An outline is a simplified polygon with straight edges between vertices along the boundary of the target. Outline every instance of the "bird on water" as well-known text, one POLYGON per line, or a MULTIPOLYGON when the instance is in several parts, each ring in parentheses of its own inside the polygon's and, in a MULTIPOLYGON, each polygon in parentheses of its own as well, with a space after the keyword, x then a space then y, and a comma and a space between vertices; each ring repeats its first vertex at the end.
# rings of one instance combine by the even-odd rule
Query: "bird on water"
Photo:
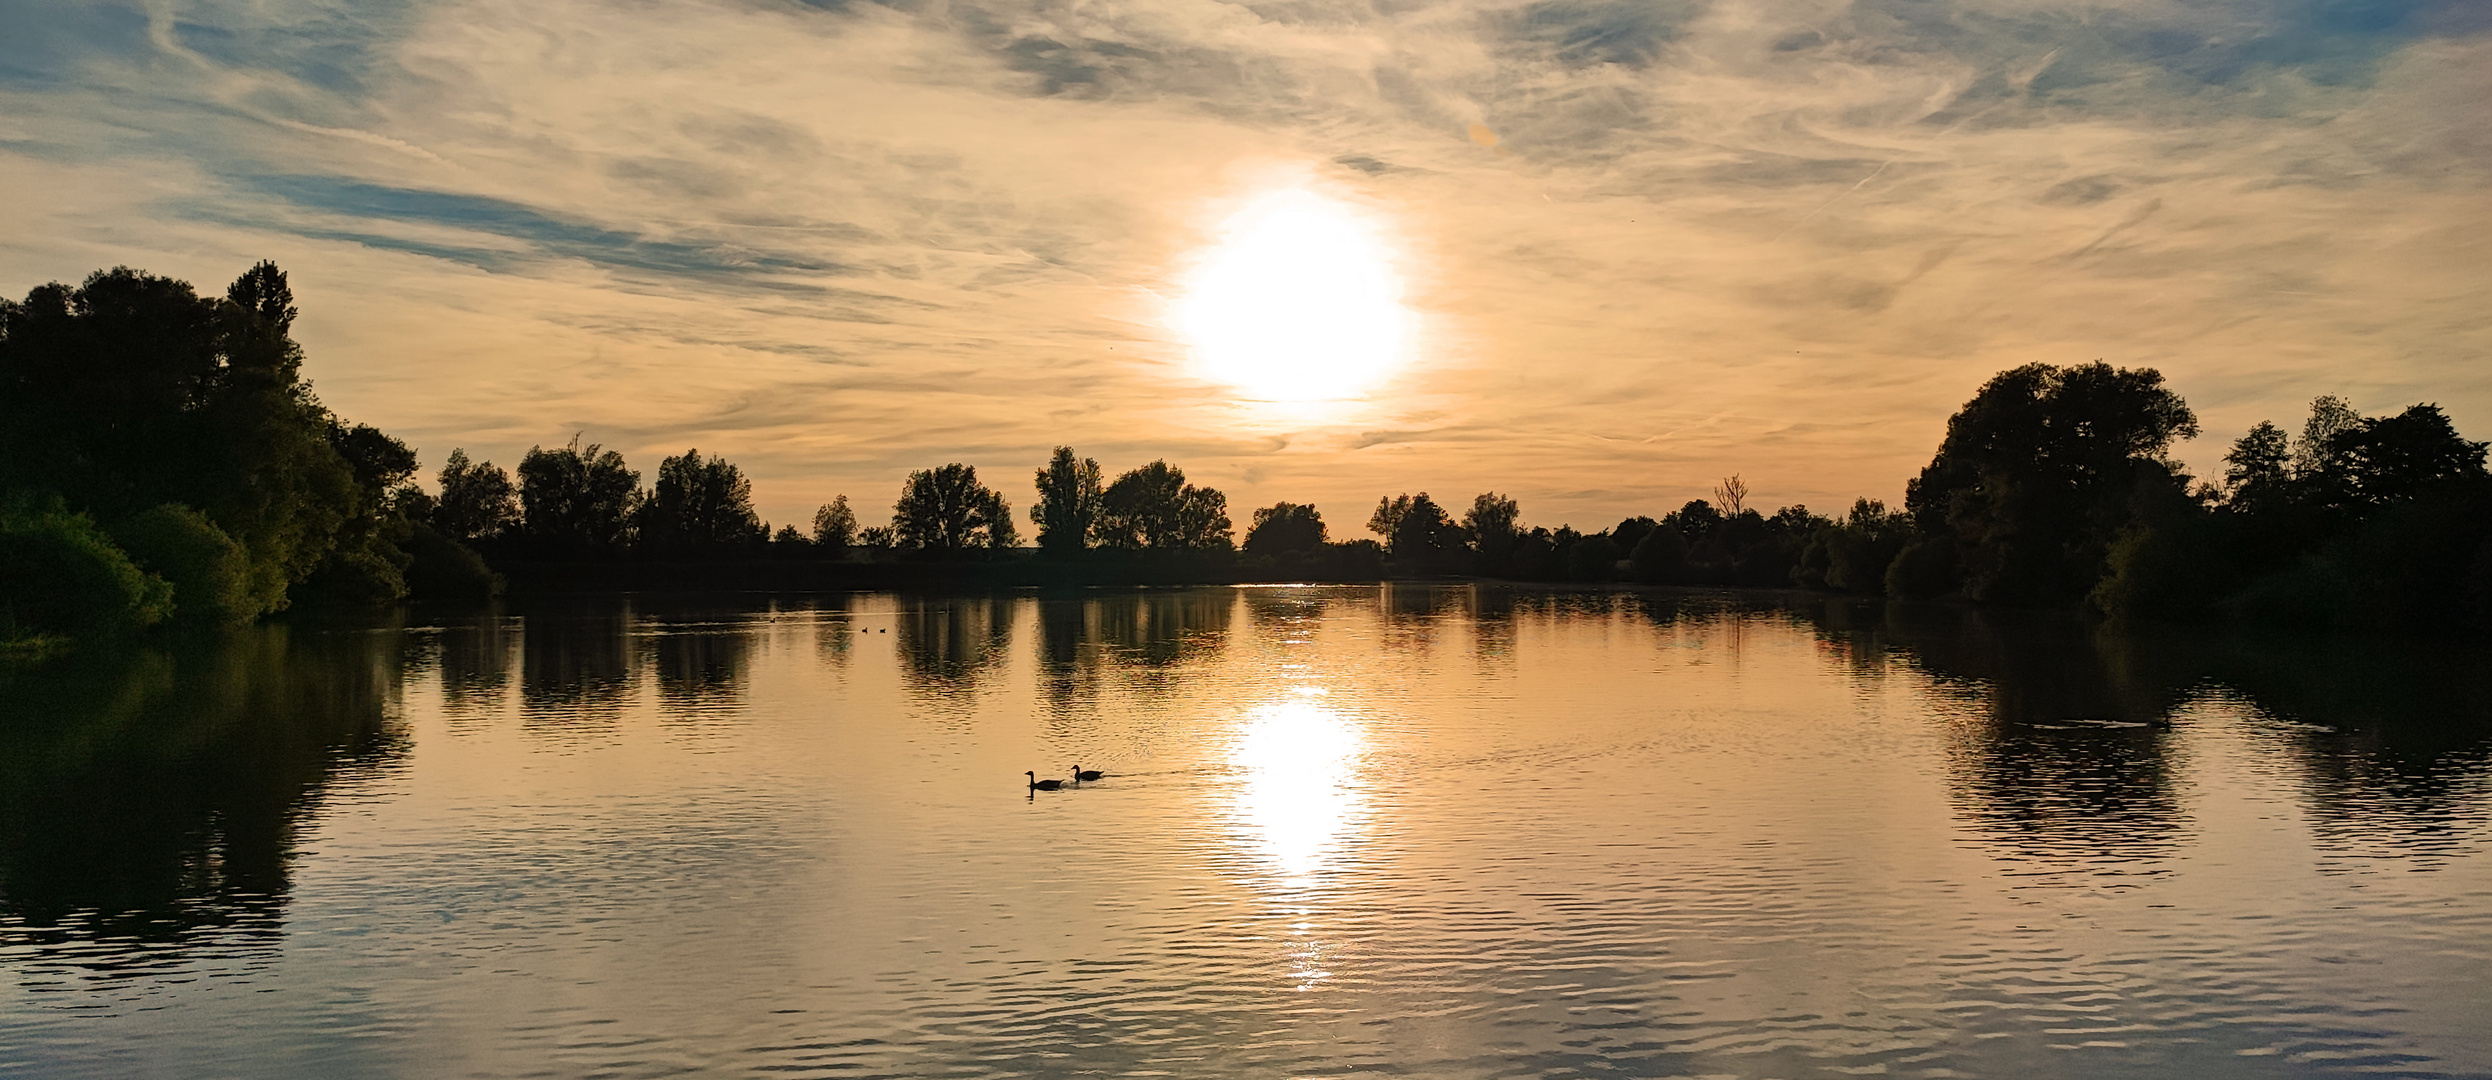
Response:
POLYGON ((1077 763, 1073 768, 1073 776, 1078 781, 1095 781, 1103 778, 1105 774, 1099 770, 1085 770, 1080 768, 1077 763))
POLYGON ((1059 790, 1064 786, 1064 781, 1054 779, 1040 780, 1036 778, 1034 770, 1024 772, 1030 779, 1029 787, 1033 790, 1046 790, 1050 791, 1059 790))

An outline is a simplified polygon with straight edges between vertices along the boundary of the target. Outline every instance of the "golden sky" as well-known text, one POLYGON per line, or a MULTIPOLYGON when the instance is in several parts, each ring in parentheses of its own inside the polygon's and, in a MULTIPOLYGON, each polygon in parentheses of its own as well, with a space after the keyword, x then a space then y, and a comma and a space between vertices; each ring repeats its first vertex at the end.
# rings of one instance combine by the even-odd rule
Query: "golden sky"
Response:
POLYGON ((695 446, 743 465, 765 517, 785 523, 844 491, 872 521, 908 470, 963 460, 1026 509, 1032 470, 1061 442, 1118 471, 1162 456, 1230 495, 1234 518, 1279 499, 1317 503, 1346 538, 1384 492, 1512 493, 1529 523, 1593 528, 1675 506, 1737 471, 1760 503, 1838 511, 1857 494, 1896 500, 1954 410, 1990 372, 2031 361, 2159 367, 2209 428, 2180 455, 2204 475, 2239 431, 2332 392, 2373 413, 2435 400, 2467 435, 2492 439, 2492 13, 2468 0, 1858 0, 1569 0, 1372 3, 1161 0, 534 3, 156 2, 0 6, 0 292, 122 263, 217 287, 262 257, 292 273, 312 379, 332 407, 416 445, 429 474, 454 446, 503 464, 583 431, 652 476, 661 456, 695 446), (1390 362, 1331 401, 1271 403, 1180 330, 1189 299, 1273 199, 1297 200, 1356 239, 1278 273, 1309 296, 1398 296, 1390 362))

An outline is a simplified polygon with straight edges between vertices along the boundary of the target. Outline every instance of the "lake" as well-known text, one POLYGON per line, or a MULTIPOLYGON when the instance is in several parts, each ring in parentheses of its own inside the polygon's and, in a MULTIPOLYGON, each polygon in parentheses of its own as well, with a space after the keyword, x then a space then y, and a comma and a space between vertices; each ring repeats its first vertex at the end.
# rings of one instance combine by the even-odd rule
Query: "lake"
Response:
POLYGON ((0 1072, 49 1077, 1235 1076, 1596 1077, 2492 1076, 2492 653, 2481 643, 2256 636, 2191 629, 2122 635, 2057 616, 1795 596, 1393 585, 919 596, 616 598, 412 613, 382 626, 298 620, 177 647, 88 657, 0 679, 0 1072), (1108 775, 1058 792, 1029 789, 1080 764, 1108 775))

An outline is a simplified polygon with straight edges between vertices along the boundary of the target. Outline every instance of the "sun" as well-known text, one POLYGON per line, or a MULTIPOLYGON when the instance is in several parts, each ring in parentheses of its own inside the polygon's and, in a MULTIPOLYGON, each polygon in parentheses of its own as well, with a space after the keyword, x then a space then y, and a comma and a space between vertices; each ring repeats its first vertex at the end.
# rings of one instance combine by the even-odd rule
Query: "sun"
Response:
POLYGON ((1260 199, 1229 222, 1226 238, 1191 280, 1175 312, 1175 327, 1190 343, 1203 373, 1260 400, 1302 401, 1356 397, 1402 363, 1412 320, 1387 246, 1363 217, 1342 203, 1307 190, 1287 190, 1260 199))

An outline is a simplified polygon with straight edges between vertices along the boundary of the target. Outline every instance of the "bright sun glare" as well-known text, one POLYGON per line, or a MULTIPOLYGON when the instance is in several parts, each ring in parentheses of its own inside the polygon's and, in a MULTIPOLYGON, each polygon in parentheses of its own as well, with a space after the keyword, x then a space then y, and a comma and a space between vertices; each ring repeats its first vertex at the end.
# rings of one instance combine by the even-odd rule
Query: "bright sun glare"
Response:
POLYGON ((1176 327, 1190 341, 1205 372, 1259 399, 1295 401, 1352 397, 1366 389, 1400 362, 1411 322, 1383 241, 1348 206, 1311 192, 1294 189, 1261 199, 1230 222, 1228 238, 1192 281, 1176 312, 1176 327))

